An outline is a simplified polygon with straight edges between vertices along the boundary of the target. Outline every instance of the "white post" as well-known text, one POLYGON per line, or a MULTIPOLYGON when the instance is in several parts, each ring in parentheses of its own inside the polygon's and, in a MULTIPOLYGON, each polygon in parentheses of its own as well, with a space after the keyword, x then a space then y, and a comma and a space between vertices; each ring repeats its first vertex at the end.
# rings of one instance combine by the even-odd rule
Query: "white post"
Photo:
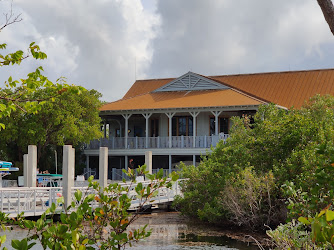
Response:
POLYGON ((28 187, 36 187, 36 183, 37 159, 37 149, 36 145, 29 145, 28 148, 28 171, 27 171, 29 175, 28 174, 28 179, 27 181, 28 187))
POLYGON ((200 112, 190 112, 191 116, 192 114, 193 120, 193 148, 197 147, 196 146, 196 132, 197 130, 196 125, 196 121, 197 117, 200 112))
POLYGON ((106 125, 106 121, 104 121, 103 130, 104 128, 104 138, 108 137, 107 136, 106 125))
POLYGON ((104 189, 106 186, 107 188, 108 169, 108 148, 106 147, 100 147, 99 154, 99 182, 102 189, 104 189))
MULTIPOLYGON (((124 168, 127 172, 128 170, 128 164, 129 162, 128 157, 129 156, 125 155, 125 161, 124 168)), ((123 172, 122 171, 122 176, 124 179, 125 176, 123 172)))
POLYGON ((75 161, 74 156, 75 158, 74 150, 71 145, 64 145, 63 148, 63 193, 65 209, 70 205, 72 200, 71 197, 71 192, 72 188, 74 185, 74 165, 75 161))
POLYGON ((128 146, 128 121, 131 116, 131 114, 123 114, 122 116, 124 117, 125 121, 125 147, 127 150, 128 146))
POLYGON ((166 114, 169 119, 169 148, 172 148, 172 118, 175 114, 175 112, 173 113, 166 113, 166 114))
POLYGON ((89 155, 86 155, 86 170, 87 174, 86 179, 88 179, 90 177, 89 172, 90 174, 89 167, 89 155))
POLYGON ((169 175, 172 171, 172 155, 169 155, 169 175))
POLYGON ((148 131, 149 133, 148 128, 148 121, 152 114, 153 113, 146 113, 142 114, 146 120, 146 143, 145 148, 148 148, 148 131))
POLYGON ((219 115, 223 112, 221 111, 211 111, 211 112, 215 117, 215 135, 218 135, 219 134, 218 129, 219 121, 218 123, 218 119, 219 115))
POLYGON ((193 155, 193 165, 196 166, 196 155, 193 155))
POLYGON ((145 154, 145 163, 148 171, 150 173, 148 174, 152 174, 152 151, 146 151, 145 154))
POLYGON ((23 169, 24 183, 24 187, 28 187, 28 174, 29 176, 28 169, 28 154, 24 154, 23 159, 23 169))
POLYGON ((57 166, 57 150, 55 150, 55 167, 56 175, 58 171, 57 166))

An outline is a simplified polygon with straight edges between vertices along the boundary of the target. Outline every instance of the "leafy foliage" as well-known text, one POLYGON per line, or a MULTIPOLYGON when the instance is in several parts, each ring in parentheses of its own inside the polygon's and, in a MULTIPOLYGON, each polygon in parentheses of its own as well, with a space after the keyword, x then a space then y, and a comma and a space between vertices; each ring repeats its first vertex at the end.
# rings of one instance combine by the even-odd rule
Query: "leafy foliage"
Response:
POLYGON ((281 224, 274 230, 268 230, 267 235, 269 236, 272 243, 275 247, 275 249, 315 249, 313 250, 322 249, 329 249, 324 246, 318 246, 312 241, 310 233, 307 229, 302 223, 293 220, 285 224, 281 224))
MULTIPOLYGON (((0 118, 10 116, 13 111, 19 110, 30 113, 37 113, 46 101, 52 101, 60 95, 65 92, 80 94, 83 88, 81 87, 66 84, 63 78, 59 78, 55 83, 51 82, 47 77, 42 74, 43 68, 39 67, 33 72, 29 73, 25 79, 15 80, 10 76, 4 84, 5 88, 0 88, 0 118), (45 91, 43 97, 35 96, 35 93, 41 90, 45 91)), ((11 65, 20 65, 22 61, 29 57, 31 57, 37 60, 43 60, 47 58, 47 55, 41 51, 39 46, 33 42, 28 47, 28 52, 26 55, 21 49, 8 54, 0 54, 0 67, 3 67, 11 65)), ((4 25, 0 26, 0 32, 11 24, 21 21, 20 15, 14 16, 14 15, 11 9, 9 14, 5 14, 6 19, 4 25)), ((8 48, 7 43, 0 43, 0 51, 8 48)), ((0 122, 0 130, 5 128, 5 124, 0 122)))
MULTIPOLYGON (((290 202, 289 206, 291 219, 316 213, 319 207, 324 207, 333 200, 334 169, 332 164, 334 160, 334 96, 315 96, 299 110, 286 110, 280 109, 273 105, 266 105, 260 106, 258 111, 254 117, 254 124, 250 124, 250 117, 234 117, 229 139, 226 143, 220 142, 212 152, 206 156, 198 168, 192 167, 183 167, 182 175, 190 180, 184 183, 184 197, 177 200, 178 205, 183 213, 206 220, 218 223, 223 220, 230 219, 231 211, 219 201, 228 183, 232 180, 238 180, 234 185, 241 181, 238 177, 246 167, 253 167, 255 184, 271 172, 275 180, 275 184, 271 189, 274 195, 274 200, 280 202, 283 198, 290 202)), ((243 195, 242 187, 239 195, 243 195)), ((272 207, 280 207, 272 203, 272 207)), ((264 195, 261 202, 266 200, 264 195)), ((241 203, 244 199, 238 199, 241 203)))
POLYGON ((277 201, 276 197, 273 191, 275 190, 275 181, 272 172, 269 172, 262 176, 258 176, 254 171, 252 167, 247 167, 234 177, 228 180, 221 195, 221 201, 224 207, 229 213, 228 218, 238 225, 242 225, 255 230, 264 229, 264 225, 274 225, 279 223, 284 217, 284 203, 277 201))
POLYGON ((329 209, 331 205, 329 205, 314 217, 300 217, 298 220, 304 224, 306 225, 310 225, 311 227, 311 231, 312 241, 316 243, 319 247, 320 246, 327 248, 328 245, 331 245, 332 249, 334 248, 334 226, 333 222, 334 218, 334 211, 333 211, 329 209))
MULTIPOLYGON (((76 93, 66 92, 61 95, 52 102, 48 102, 44 104, 42 109, 36 114, 30 114, 18 110, 12 113, 11 117, 0 119, 0 122, 7 124, 7 128, 0 132, 2 138, 0 145, 3 150, 2 153, 8 155, 11 160, 14 160, 16 155, 22 155, 29 144, 37 145, 39 159, 48 153, 47 147, 54 146, 60 146, 66 144, 70 144, 76 146, 80 143, 87 142, 101 136, 100 125, 99 108, 101 104, 99 100, 100 94, 94 90, 89 90, 82 89, 81 94, 77 95, 76 93)), ((34 91, 34 96, 43 96, 47 95, 44 89, 39 91, 34 91)))
MULTIPOLYGON (((163 172, 161 171, 154 175, 148 175, 145 167, 141 167, 136 171, 146 174, 146 177, 151 180, 150 184, 145 186, 141 183, 131 182, 127 185, 122 185, 118 183, 111 184, 104 189, 101 188, 98 182, 93 182, 93 175, 89 179, 89 186, 84 193, 77 189, 75 195, 75 200, 65 211, 60 213, 60 221, 53 221, 53 215, 57 212, 57 207, 64 202, 62 197, 58 199, 58 206, 53 203, 50 207, 37 221, 25 220, 20 220, 19 225, 29 229, 28 237, 21 240, 12 240, 12 248, 22 250, 29 249, 34 245, 33 241, 37 241, 42 245, 43 249, 97 249, 124 249, 127 244, 131 245, 141 239, 148 237, 150 233, 146 226, 132 230, 128 230, 128 226, 132 224, 138 217, 138 212, 156 196, 159 189, 164 187, 171 188, 173 182, 177 180, 178 176, 173 172, 170 178, 162 178, 163 172), (136 195, 140 201, 138 210, 133 213, 127 212, 131 205, 132 195, 136 195), (51 215, 51 219, 46 218, 51 215)), ((128 170, 129 177, 134 176, 134 170, 128 170)))

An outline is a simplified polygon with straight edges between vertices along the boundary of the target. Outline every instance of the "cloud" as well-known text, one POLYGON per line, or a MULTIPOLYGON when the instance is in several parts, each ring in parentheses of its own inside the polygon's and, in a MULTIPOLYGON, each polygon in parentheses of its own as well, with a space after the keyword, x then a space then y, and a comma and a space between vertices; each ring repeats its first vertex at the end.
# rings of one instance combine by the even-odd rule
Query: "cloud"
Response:
MULTIPOLYGON (((22 13, 23 21, 9 26, 0 33, 1 40, 8 43, 8 50, 25 49, 30 42, 35 41, 48 55, 48 59, 44 62, 29 59, 20 66, 0 68, 0 82, 12 75, 17 78, 22 77, 40 65, 44 66, 45 72, 53 81, 63 75, 69 82, 96 89, 103 94, 103 100, 113 101, 121 98, 136 79, 172 77, 177 77, 190 70, 205 75, 309 69, 334 67, 331 60, 334 56, 334 39, 315 0, 270 1, 266 0, 186 0, 70 0, 46 1, 36 0, 14 0, 13 5, 15 13, 22 13)), ((2 10, 9 9, 11 1, 3 0, 0 4, 2 10)))
POLYGON ((161 25, 159 34, 153 41, 154 52, 149 74, 155 77, 165 77, 178 76, 190 70, 207 75, 255 72, 274 71, 329 67, 333 67, 331 59, 333 52, 328 56, 329 47, 334 49, 334 41, 332 36, 316 1, 308 0, 275 1, 259 0, 223 0, 219 1, 211 0, 203 1, 199 0, 167 1, 159 0, 157 4, 157 11, 160 15, 161 25))
MULTIPOLYGON (((42 63, 30 62, 26 64, 27 69, 22 71, 28 72, 38 64, 43 65, 47 75, 54 79, 63 76, 67 78, 69 83, 79 84, 87 88, 94 88, 101 92, 104 100, 116 100, 123 96, 135 79, 135 75, 142 78, 146 77, 145 71, 151 62, 152 50, 149 46, 149 41, 155 37, 154 28, 159 25, 159 17, 153 13, 146 11, 139 0, 88 1, 78 0, 67 1, 63 0, 54 1, 24 0, 16 0, 13 8, 22 13, 23 21, 8 28, 9 32, 1 34, 2 38, 16 47, 26 47, 31 41, 35 41, 48 55, 48 60, 42 63), (135 74, 135 65, 137 60, 137 65, 135 74), (16 45, 15 41, 21 41, 16 45)), ((14 68, 10 73, 17 73, 18 67, 14 68)))

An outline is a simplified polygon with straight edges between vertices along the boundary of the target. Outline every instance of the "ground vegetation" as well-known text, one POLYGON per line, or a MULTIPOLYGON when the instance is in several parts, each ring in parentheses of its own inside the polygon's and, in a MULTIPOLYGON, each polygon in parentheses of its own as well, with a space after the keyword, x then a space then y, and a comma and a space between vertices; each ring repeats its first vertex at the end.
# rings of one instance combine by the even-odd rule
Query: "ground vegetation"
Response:
MULTIPOLYGON (((309 100, 301 109, 295 109, 285 110, 272 104, 261 106, 254 118, 254 124, 248 116, 234 118, 230 136, 226 143, 222 141, 205 157, 199 167, 189 166, 182 166, 182 177, 189 178, 183 185, 184 195, 176 200, 176 205, 184 214, 217 224, 222 224, 228 221, 240 226, 247 227, 253 230, 265 230, 269 226, 274 229, 281 223, 288 221, 296 221, 300 218, 314 218, 318 212, 327 207, 331 208, 334 196, 334 102, 334 97, 317 95, 309 100)), ((292 225, 288 224, 287 226, 279 227, 280 232, 293 232, 292 225)), ((303 229, 308 232, 307 225, 303 229)))

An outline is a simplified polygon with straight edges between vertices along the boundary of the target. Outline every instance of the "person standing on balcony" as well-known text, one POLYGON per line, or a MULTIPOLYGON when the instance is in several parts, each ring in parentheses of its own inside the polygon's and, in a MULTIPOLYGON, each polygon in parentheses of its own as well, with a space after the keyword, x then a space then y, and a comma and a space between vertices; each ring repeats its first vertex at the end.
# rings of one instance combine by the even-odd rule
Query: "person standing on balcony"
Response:
POLYGON ((130 169, 134 169, 134 162, 132 158, 129 160, 129 167, 130 169))

